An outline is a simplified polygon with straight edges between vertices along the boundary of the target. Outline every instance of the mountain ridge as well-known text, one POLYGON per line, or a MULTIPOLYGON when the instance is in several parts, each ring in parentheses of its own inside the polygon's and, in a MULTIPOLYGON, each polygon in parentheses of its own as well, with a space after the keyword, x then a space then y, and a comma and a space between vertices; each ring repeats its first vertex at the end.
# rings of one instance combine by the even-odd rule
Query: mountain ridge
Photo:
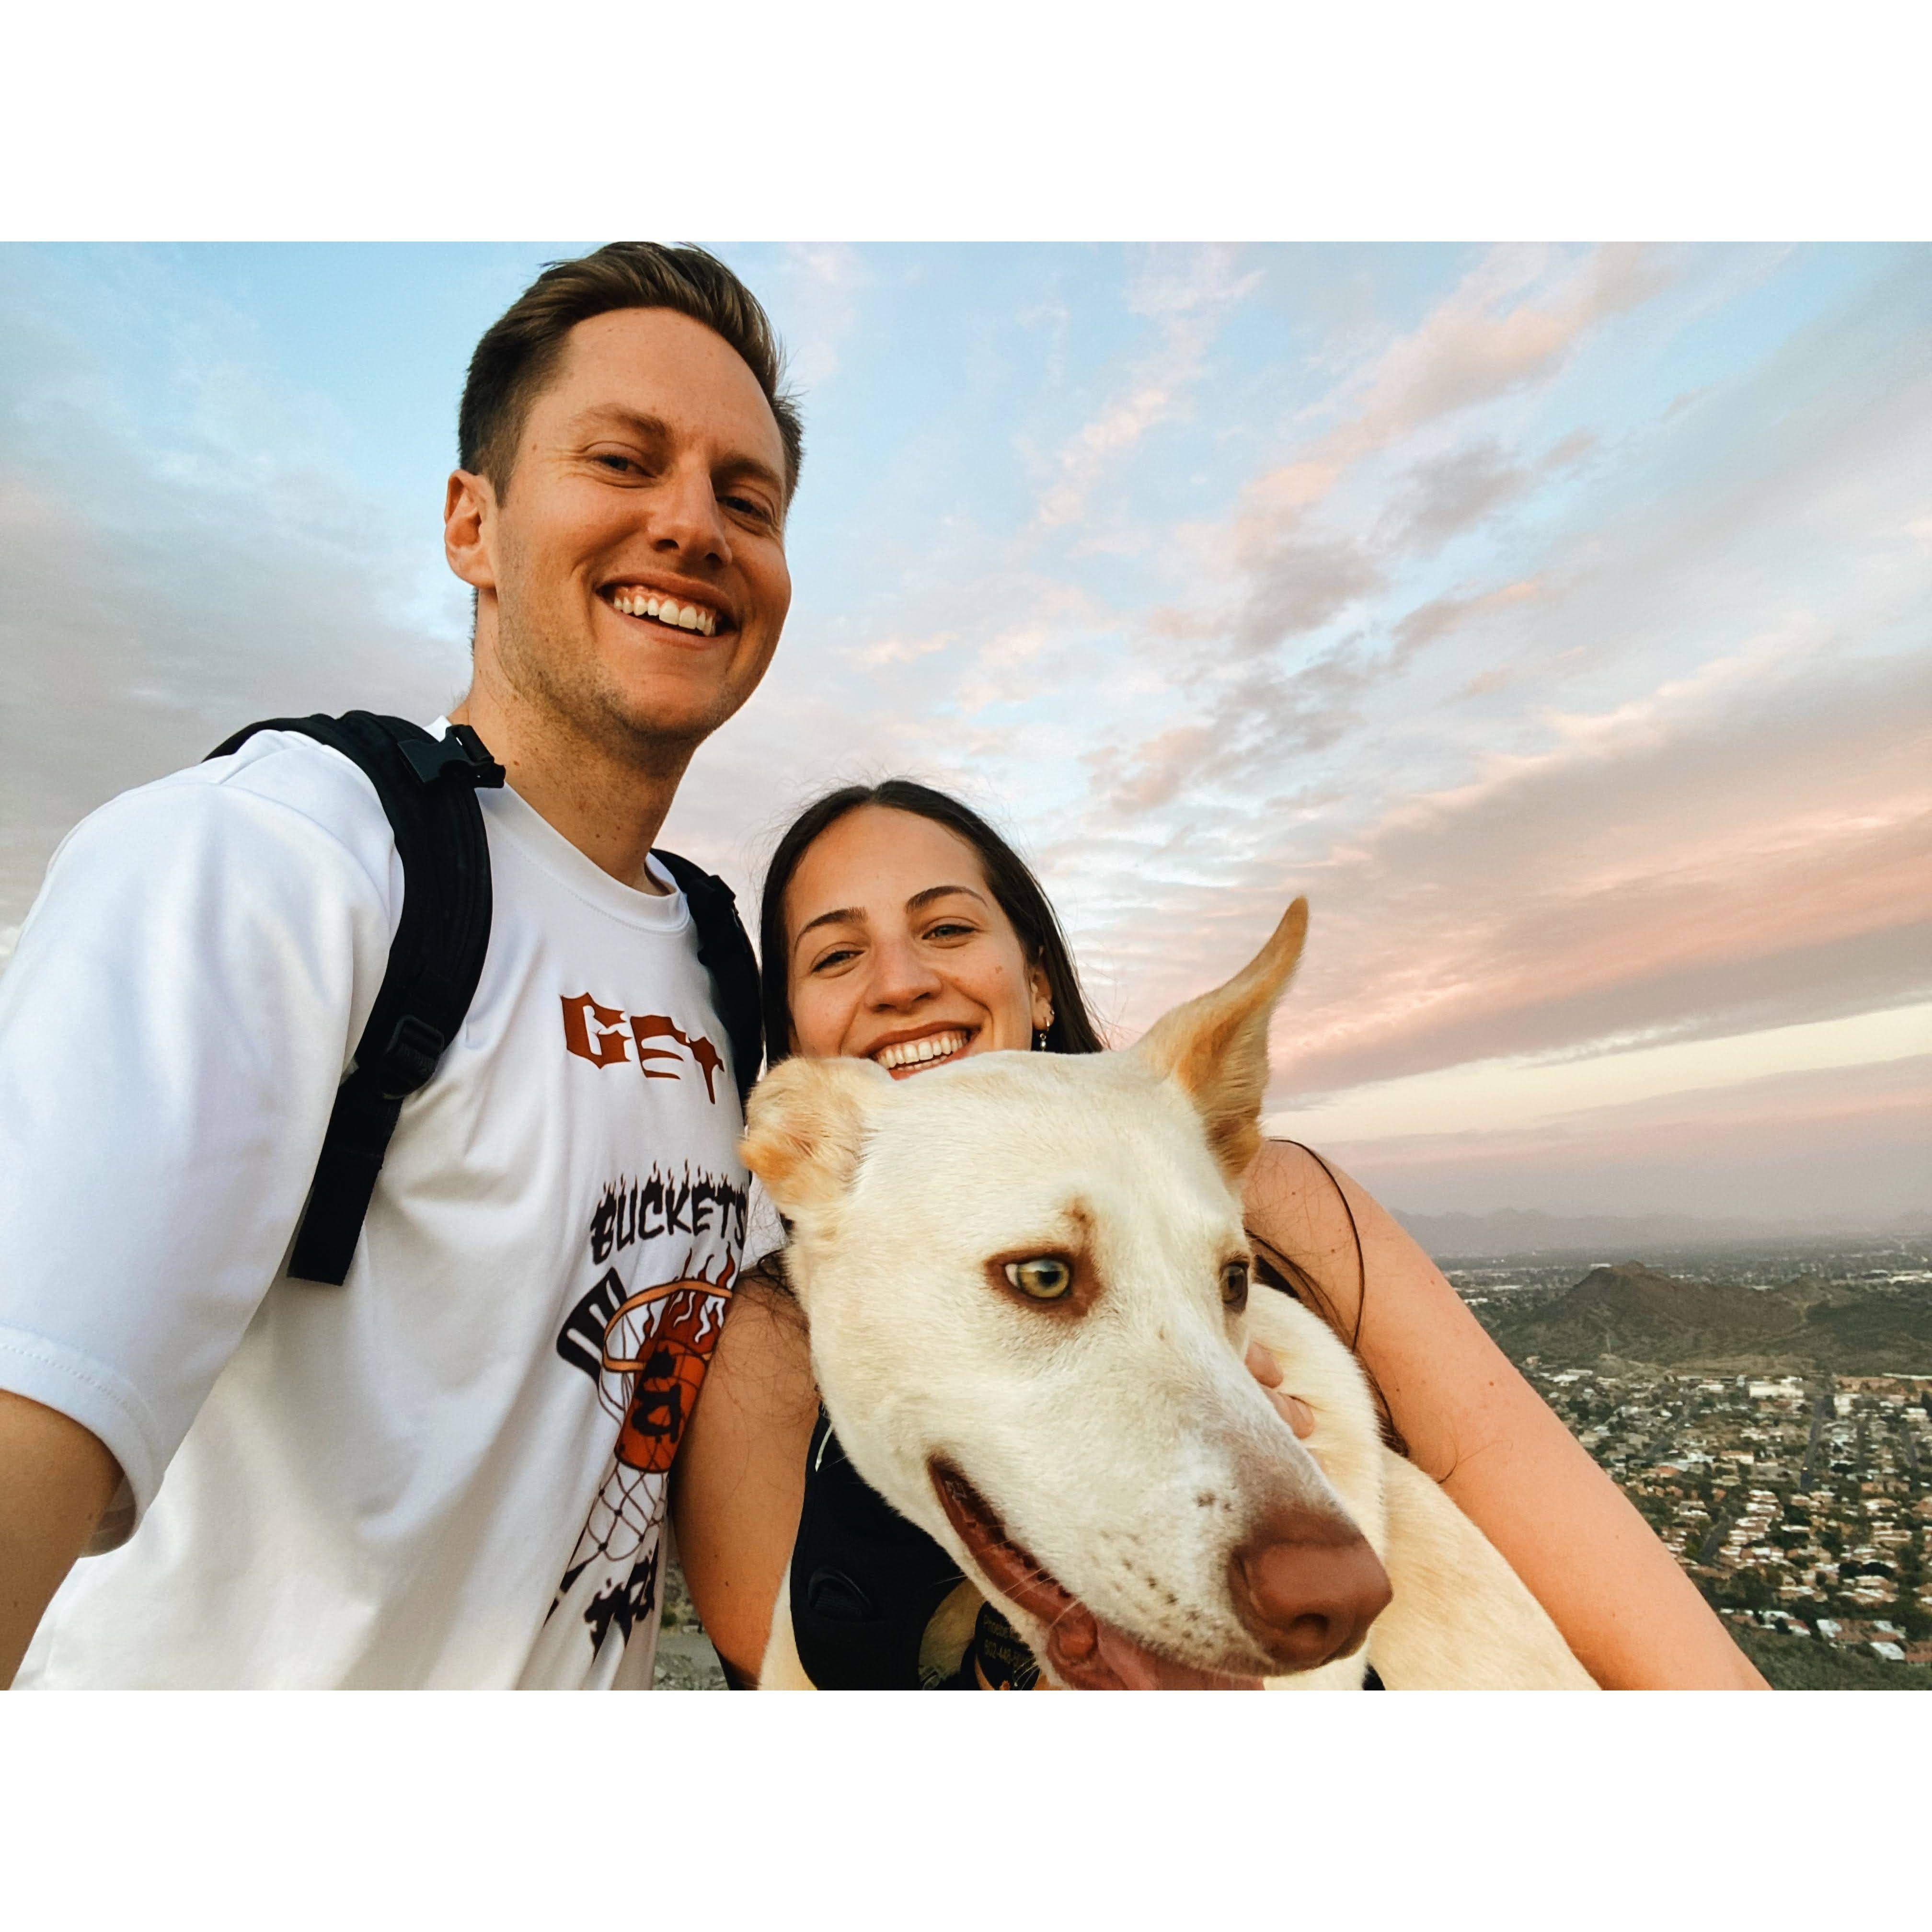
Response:
POLYGON ((1704 1218, 1679 1214, 1611 1215, 1556 1214, 1541 1210, 1504 1208, 1478 1215, 1458 1210, 1430 1214, 1397 1210, 1394 1216, 1425 1250, 1435 1256, 1479 1258, 1546 1252, 1591 1251, 1629 1255, 1636 1251, 1852 1239, 1890 1240, 1932 1235, 1932 1208, 1877 1220, 1853 1216, 1838 1216, 1798 1222, 1756 1221, 1740 1217, 1704 1218))
POLYGON ((1510 1356, 1582 1366, 1608 1360, 1671 1369, 1719 1372, 1932 1375, 1932 1286, 1854 1286, 1804 1274, 1772 1289, 1680 1279, 1634 1260, 1594 1266, 1568 1289, 1529 1306, 1492 1303, 1480 1310, 1491 1334, 1510 1356))

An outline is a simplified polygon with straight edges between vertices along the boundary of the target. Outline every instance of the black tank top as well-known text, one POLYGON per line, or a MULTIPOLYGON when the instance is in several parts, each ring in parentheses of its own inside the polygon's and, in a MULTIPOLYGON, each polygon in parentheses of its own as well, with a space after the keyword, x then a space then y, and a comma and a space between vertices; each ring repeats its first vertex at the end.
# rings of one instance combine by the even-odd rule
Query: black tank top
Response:
POLYGON ((970 1631, 934 1656, 926 1640, 940 1607, 969 1585, 949 1552, 868 1487, 847 1458, 822 1409, 808 1450, 802 1510, 790 1570, 790 1599, 794 1641, 804 1672, 820 1689, 1031 1688, 1038 1669, 1024 1645, 993 1605, 981 1604, 970 1631))

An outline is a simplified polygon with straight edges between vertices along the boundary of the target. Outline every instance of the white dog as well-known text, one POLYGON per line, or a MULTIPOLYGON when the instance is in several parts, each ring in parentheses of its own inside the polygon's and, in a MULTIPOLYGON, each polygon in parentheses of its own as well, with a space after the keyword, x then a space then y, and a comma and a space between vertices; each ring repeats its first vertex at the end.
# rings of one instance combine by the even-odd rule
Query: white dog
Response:
MULTIPOLYGON (((1298 900, 1259 956, 1228 984, 1166 1015, 1131 1052, 1083 1056, 988 1053, 898 1084, 868 1060, 790 1059, 753 1094, 743 1154, 794 1228, 785 1268, 807 1316, 818 1383, 837 1435, 859 1473, 896 1508, 941 1543, 1031 1646, 1048 1682, 1066 1687, 1360 1688, 1371 1664, 1389 1688, 1593 1688, 1549 1619, 1498 1554, 1427 1477, 1382 1444, 1368 1391, 1354 1360, 1318 1318, 1273 1290, 1251 1293, 1238 1184, 1258 1146, 1270 1015, 1298 958, 1307 915, 1298 900), (1270 1351, 1316 1421, 1304 1446, 1243 1364, 1251 1339, 1270 1351)), ((760 1682, 806 1688, 782 1591, 760 1682)))

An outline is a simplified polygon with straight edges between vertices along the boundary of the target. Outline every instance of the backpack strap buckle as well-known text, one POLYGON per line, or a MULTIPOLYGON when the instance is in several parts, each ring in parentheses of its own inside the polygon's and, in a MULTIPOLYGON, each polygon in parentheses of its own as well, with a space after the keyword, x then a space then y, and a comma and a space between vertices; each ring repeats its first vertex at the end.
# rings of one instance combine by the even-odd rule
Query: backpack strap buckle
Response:
POLYGON ((398 748, 417 780, 427 788, 452 776, 478 789, 502 788, 506 778, 503 766, 494 760, 476 732, 467 724, 451 724, 442 739, 412 738, 402 741, 398 748))
POLYGON ((386 1100, 400 1100, 426 1084, 433 1075, 448 1042, 445 1034, 416 1014, 406 1012, 399 1018, 380 1057, 371 1072, 386 1100))

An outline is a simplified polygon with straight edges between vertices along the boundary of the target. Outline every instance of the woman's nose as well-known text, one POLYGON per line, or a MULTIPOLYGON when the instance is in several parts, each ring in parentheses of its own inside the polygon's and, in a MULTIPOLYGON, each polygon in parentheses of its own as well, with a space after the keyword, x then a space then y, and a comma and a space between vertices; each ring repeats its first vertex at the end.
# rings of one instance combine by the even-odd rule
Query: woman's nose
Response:
POLYGON ((868 991, 869 1003, 875 1006, 900 1008, 938 992, 942 983, 939 976, 910 945, 890 944, 878 946, 874 956, 874 971, 868 991))

